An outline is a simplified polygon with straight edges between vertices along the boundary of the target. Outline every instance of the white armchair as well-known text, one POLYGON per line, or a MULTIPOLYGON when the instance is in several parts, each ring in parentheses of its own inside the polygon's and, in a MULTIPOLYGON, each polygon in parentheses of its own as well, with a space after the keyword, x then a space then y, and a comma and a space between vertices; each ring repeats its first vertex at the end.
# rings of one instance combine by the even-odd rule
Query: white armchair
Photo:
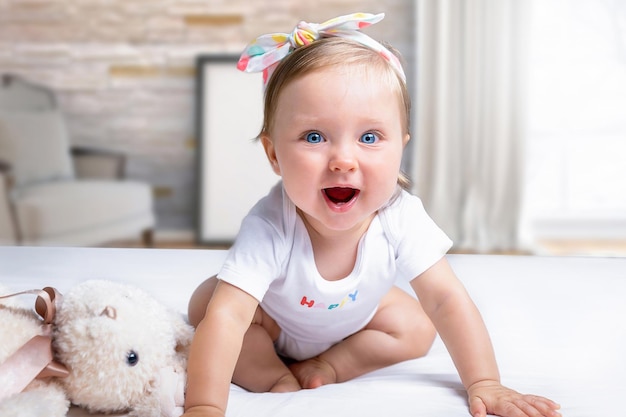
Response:
POLYGON ((110 242, 141 237, 145 246, 151 246, 155 219, 151 187, 146 183, 124 180, 125 156, 118 153, 71 147, 62 115, 50 90, 23 80, 18 77, 5 74, 0 78, 0 245, 23 245, 92 246, 105 245, 110 242))

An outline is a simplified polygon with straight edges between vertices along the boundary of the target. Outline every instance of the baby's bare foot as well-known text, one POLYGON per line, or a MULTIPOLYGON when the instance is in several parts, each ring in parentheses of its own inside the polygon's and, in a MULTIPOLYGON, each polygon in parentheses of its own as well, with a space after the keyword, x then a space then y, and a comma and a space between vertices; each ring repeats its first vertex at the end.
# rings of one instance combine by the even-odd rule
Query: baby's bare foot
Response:
POLYGON ((300 391, 301 387, 296 378, 292 373, 288 373, 279 379, 271 388, 269 392, 280 393, 300 391))
POLYGON ((333 367, 329 363, 317 357, 300 362, 297 362, 289 366, 290 369, 302 388, 307 389, 312 389, 317 388, 323 385, 335 383, 337 382, 336 373, 333 367))

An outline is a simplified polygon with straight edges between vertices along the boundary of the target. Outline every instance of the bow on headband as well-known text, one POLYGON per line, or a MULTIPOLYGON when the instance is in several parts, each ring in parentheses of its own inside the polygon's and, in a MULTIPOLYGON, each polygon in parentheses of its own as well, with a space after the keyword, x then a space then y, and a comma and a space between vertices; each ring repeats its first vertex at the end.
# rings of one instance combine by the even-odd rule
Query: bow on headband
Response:
POLYGON ((355 13, 331 19, 321 24, 301 22, 294 28, 291 34, 281 33, 273 33, 260 36, 249 44, 242 54, 237 65, 238 69, 245 72, 264 72, 264 83, 266 83, 270 72, 274 66, 295 49, 309 44, 318 39, 328 37, 340 37, 354 40, 376 51, 388 61, 405 81, 406 78, 399 59, 385 47, 359 30, 381 21, 384 17, 384 13, 377 14, 363 13, 355 13))

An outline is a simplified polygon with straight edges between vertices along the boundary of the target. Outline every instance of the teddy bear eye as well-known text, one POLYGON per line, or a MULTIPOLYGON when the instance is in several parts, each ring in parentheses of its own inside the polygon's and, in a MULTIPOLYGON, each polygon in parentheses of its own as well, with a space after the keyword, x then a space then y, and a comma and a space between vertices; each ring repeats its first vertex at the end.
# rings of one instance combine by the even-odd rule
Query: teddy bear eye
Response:
POLYGON ((128 365, 132 367, 133 366, 135 366, 139 361, 139 356, 135 351, 131 350, 127 355, 126 360, 128 365))

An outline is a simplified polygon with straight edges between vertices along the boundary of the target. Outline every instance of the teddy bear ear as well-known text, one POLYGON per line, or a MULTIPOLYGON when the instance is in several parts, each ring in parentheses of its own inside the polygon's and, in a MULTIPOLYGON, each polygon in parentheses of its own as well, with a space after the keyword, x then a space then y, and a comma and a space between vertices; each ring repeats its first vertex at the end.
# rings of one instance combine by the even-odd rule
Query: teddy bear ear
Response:
POLYGON ((115 320, 117 315, 116 310, 114 307, 110 306, 106 306, 103 310, 100 315, 102 316, 106 316, 114 320, 115 320))

